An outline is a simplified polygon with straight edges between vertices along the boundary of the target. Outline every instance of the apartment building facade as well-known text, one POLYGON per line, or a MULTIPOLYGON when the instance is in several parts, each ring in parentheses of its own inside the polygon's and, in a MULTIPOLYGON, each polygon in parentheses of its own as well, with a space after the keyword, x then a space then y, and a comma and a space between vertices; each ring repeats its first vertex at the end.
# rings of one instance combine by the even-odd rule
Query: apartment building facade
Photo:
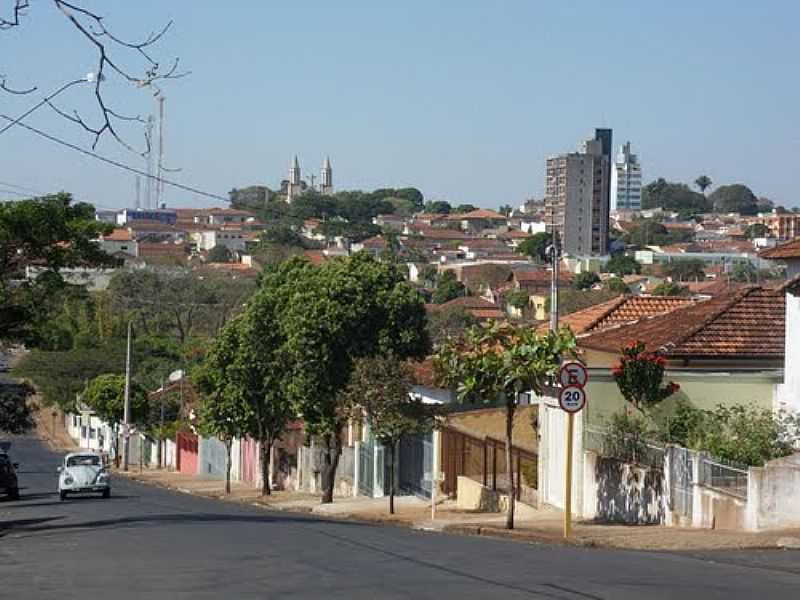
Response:
POLYGON ((548 158, 546 170, 545 221, 548 232, 556 231, 561 241, 562 251, 574 256, 602 255, 606 253, 608 244, 610 199, 610 160, 604 151, 602 139, 591 139, 584 142, 578 152, 563 154, 548 158))
POLYGON ((611 173, 611 204, 612 210, 630 210, 637 211, 641 210, 641 201, 642 179, 641 167, 637 155, 631 153, 631 142, 626 142, 620 149, 611 173))

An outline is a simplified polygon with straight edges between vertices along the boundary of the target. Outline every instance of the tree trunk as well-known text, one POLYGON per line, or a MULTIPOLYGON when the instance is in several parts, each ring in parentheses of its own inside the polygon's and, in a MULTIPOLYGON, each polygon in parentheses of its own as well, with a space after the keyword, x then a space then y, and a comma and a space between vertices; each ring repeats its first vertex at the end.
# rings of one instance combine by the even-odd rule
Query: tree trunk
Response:
POLYGON ((389 444, 389 454, 390 458, 389 475, 390 479, 389 484, 389 513, 394 516, 395 512, 394 502, 395 488, 395 449, 396 447, 394 442, 389 444))
POLYGON ((271 470, 271 449, 273 442, 271 438, 260 440, 260 458, 262 482, 262 495, 271 495, 270 468, 271 470))
POLYGON ((333 498, 336 469, 337 469, 341 450, 340 437, 341 425, 337 424, 334 433, 325 434, 324 438, 325 444, 323 456, 323 463, 321 471, 321 480, 323 491, 322 504, 333 503, 333 498))
POLYGON ((512 460, 512 449, 513 423, 515 411, 514 400, 507 400, 506 409, 506 438, 505 442, 506 450, 506 468, 508 480, 508 509, 506 521, 506 528, 510 530, 514 528, 515 494, 516 491, 514 483, 514 472, 512 460))
POLYGON ((225 440, 226 456, 226 467, 225 490, 225 494, 230 494, 231 490, 231 480, 232 458, 232 439, 225 440))

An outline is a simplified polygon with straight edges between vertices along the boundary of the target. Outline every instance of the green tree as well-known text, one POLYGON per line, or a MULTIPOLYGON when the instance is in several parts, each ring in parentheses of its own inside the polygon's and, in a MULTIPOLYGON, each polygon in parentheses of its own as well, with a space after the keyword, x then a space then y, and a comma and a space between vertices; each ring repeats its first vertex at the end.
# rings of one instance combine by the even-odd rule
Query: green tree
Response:
POLYGON ((26 400, 33 391, 29 386, 0 383, 0 433, 16 435, 26 433, 34 427, 34 422, 31 407, 26 400))
POLYGON ((93 206, 83 203, 74 203, 70 194, 61 193, 32 199, 0 204, 0 340, 16 340, 35 345, 35 340, 31 338, 31 327, 41 321, 40 298, 54 292, 54 286, 64 285, 59 277, 39 277, 33 282, 24 279, 25 266, 34 264, 56 274, 62 268, 80 266, 109 266, 115 263, 114 259, 102 251, 95 241, 101 234, 109 232, 111 227, 95 220, 93 206), (12 279, 24 281, 12 285, 12 279))
POLYGON ((411 370, 408 365, 392 356, 364 357, 356 361, 348 387, 344 392, 347 401, 356 414, 363 410, 372 434, 389 452, 389 514, 395 514, 394 502, 396 483, 396 451, 402 437, 429 431, 434 423, 435 413, 432 405, 425 405, 420 397, 412 395, 413 378, 411 370))
POLYGON ((619 361, 612 369, 612 375, 623 398, 633 406, 636 410, 645 415, 656 405, 679 390, 678 384, 671 382, 664 386, 663 380, 666 363, 664 358, 653 352, 647 352, 645 343, 637 340, 622 348, 619 361))
POLYGON ((492 404, 504 402, 506 415, 506 429, 505 434, 507 475, 509 484, 509 506, 506 522, 507 529, 514 529, 514 475, 512 465, 513 423, 519 395, 531 391, 541 394, 546 384, 558 369, 562 359, 574 354, 575 338, 568 329, 540 336, 529 326, 501 326, 496 323, 489 327, 477 326, 467 331, 462 341, 447 343, 434 355, 434 368, 441 385, 455 391, 460 402, 492 404))
POLYGON ((658 285, 652 290, 652 294, 658 296, 682 296, 690 294, 689 289, 674 282, 663 282, 658 285))
POLYGON ((660 178, 642 187, 642 209, 662 208, 668 210, 684 211, 691 214, 707 212, 710 206, 704 195, 690 189, 686 184, 669 182, 662 178, 660 178))
POLYGON ((520 290, 512 290, 505 294, 506 302, 511 306, 522 311, 530 305, 530 298, 527 292, 520 290))
POLYGON ((734 264, 731 273, 733 279, 738 282, 757 283, 759 279, 760 275, 759 271, 748 261, 742 261, 734 264))
POLYGON ((465 285, 457 280, 455 273, 451 270, 445 270, 439 277, 436 289, 433 294, 432 301, 435 304, 442 304, 459 297, 467 295, 465 285))
POLYGON ((506 216, 510 216, 513 211, 513 207, 510 205, 506 204, 499 206, 498 212, 503 215, 506 216))
POLYGON ((752 215, 758 213, 758 199, 752 191, 746 186, 742 184, 733 184, 719 187, 709 195, 709 201, 713 203, 714 211, 723 213, 734 212, 744 215, 752 215))
POLYGON ((618 254, 613 256, 605 265, 605 272, 612 273, 620 277, 632 274, 637 274, 641 273, 641 264, 629 255, 618 254))
POLYGON ((453 208, 452 213, 458 214, 459 213, 465 213, 473 211, 477 209, 477 207, 471 204, 460 204, 453 208))
POLYGON ((747 226, 744 233, 747 238, 750 239, 765 237, 769 236, 770 230, 765 224, 761 223, 754 223, 747 226))
POLYGON ((247 401, 247 390, 242 388, 241 381, 233 367, 240 344, 239 320, 233 320, 225 327, 210 349, 201 368, 197 371, 194 379, 203 394, 199 410, 199 421, 200 431, 207 436, 214 436, 224 443, 226 450, 225 494, 230 494, 231 452, 234 438, 246 436, 249 432, 249 425, 251 421, 251 407, 247 401))
POLYGON ((536 262, 543 263, 547 261, 546 252, 547 247, 551 244, 552 240, 551 234, 544 232, 539 232, 521 242, 517 247, 517 251, 529 257, 536 262))
POLYGON ((704 175, 700 175, 697 179, 695 179, 694 183, 700 190, 702 194, 705 194, 706 189, 710 187, 713 182, 708 176, 704 175))
POLYGON ((627 284, 619 277, 615 276, 607 279, 604 284, 604 289, 611 292, 615 294, 625 294, 630 291, 627 284))
POLYGON ((207 259, 212 263, 230 263, 233 259, 233 254, 230 249, 222 245, 216 245, 209 251, 207 259))
POLYGON ((460 337, 466 329, 477 324, 477 320, 461 305, 443 307, 429 313, 427 320, 427 324, 429 336, 434 346, 438 347, 449 339, 456 339, 460 337))
POLYGON ((587 271, 578 274, 574 277, 572 285, 575 290, 584 290, 591 289, 596 284, 600 282, 600 279, 597 273, 587 271))
POLYGON ((423 358, 430 348, 423 301, 417 291, 406 282, 403 272, 396 264, 379 262, 365 253, 358 253, 346 259, 331 261, 315 268, 295 259, 288 261, 277 284, 265 283, 275 294, 279 314, 278 323, 285 340, 281 350, 286 362, 287 391, 297 410, 303 417, 307 432, 321 440, 324 460, 321 471, 324 504, 332 501, 335 475, 341 450, 341 433, 345 420, 343 391, 348 385, 355 361, 363 357, 393 354, 399 359, 423 358))
MULTIPOLYGON (((104 374, 96 377, 90 381, 83 395, 83 400, 96 414, 100 419, 115 427, 122 422, 124 414, 124 401, 125 379, 124 375, 104 374)), ((131 422, 141 427, 146 426, 149 413, 147 392, 133 381, 130 387, 131 422)))
POLYGON ((664 273, 673 280, 682 281, 696 281, 705 279, 704 262, 700 259, 680 259, 668 263, 664 268, 664 273))
POLYGON ((429 213, 448 214, 452 213, 452 208, 449 202, 445 201, 429 201, 425 203, 425 212, 429 213))

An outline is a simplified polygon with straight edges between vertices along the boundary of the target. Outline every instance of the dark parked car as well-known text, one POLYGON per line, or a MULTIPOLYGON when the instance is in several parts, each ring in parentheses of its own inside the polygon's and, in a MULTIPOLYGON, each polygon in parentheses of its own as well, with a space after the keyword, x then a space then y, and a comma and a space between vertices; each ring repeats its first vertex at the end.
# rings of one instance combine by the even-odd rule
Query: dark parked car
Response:
POLYGON ((13 464, 6 453, 0 453, 0 493, 5 493, 7 497, 13 500, 19 499, 19 490, 16 470, 18 466, 16 462, 13 464))

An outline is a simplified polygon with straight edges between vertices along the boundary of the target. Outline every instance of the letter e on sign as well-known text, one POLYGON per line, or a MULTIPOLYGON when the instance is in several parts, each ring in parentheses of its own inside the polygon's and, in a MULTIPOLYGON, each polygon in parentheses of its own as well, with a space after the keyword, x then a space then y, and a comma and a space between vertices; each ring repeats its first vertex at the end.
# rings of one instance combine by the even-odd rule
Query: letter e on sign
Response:
POLYGON ((585 366, 578 362, 572 361, 574 362, 568 362, 562 365, 557 376, 562 387, 573 386, 584 387, 588 380, 588 372, 585 366))

